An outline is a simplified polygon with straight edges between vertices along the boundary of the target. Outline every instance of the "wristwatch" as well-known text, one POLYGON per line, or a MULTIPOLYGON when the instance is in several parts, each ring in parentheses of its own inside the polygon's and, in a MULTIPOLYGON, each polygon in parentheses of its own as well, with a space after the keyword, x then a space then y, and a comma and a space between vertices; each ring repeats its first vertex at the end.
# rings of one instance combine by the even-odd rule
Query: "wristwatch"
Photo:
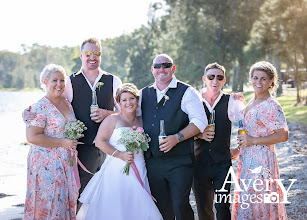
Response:
POLYGON ((184 141, 184 137, 183 134, 182 134, 179 132, 177 133, 179 142, 180 142, 184 141))

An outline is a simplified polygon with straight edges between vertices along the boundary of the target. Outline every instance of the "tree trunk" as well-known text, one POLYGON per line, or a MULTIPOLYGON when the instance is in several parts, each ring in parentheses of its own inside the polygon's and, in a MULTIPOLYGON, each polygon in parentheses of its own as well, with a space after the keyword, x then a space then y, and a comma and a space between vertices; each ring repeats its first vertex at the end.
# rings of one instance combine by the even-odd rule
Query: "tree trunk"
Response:
POLYGON ((277 71, 278 76, 278 80, 279 86, 277 90, 277 96, 280 96, 281 95, 283 91, 282 86, 283 82, 281 77, 280 68, 281 70, 280 65, 280 63, 278 58, 276 57, 273 58, 273 63, 277 71))

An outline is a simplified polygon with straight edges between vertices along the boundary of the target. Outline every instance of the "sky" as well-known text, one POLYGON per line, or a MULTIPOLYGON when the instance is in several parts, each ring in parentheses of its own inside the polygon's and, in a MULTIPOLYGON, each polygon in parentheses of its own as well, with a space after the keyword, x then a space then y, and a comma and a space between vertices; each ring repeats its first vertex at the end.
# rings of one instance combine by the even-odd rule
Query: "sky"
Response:
POLYGON ((130 33, 135 29, 147 24, 148 18, 148 11, 150 3, 158 1, 156 0, 64 0, 7 0, 0 3, 1 12, 0 15, 0 23, 1 31, 0 50, 8 50, 14 52, 22 52, 21 44, 30 46, 34 43, 53 47, 72 46, 79 46, 85 38, 94 37, 99 39, 112 38, 125 33, 130 33))

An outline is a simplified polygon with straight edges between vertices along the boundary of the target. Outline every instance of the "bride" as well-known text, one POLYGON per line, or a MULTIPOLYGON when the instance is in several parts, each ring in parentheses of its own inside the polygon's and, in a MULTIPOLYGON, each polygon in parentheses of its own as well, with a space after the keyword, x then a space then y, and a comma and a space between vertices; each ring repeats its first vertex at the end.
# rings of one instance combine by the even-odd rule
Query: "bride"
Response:
POLYGON ((77 219, 87 220, 108 219, 122 220, 126 219, 145 220, 150 219, 159 220, 163 218, 150 195, 148 180, 146 174, 146 168, 142 150, 138 154, 133 152, 126 152, 125 146, 117 143, 123 129, 128 129, 133 126, 142 127, 142 122, 141 117, 136 117, 136 110, 138 105, 139 93, 135 85, 127 83, 118 88, 116 95, 116 100, 120 107, 122 112, 108 116, 100 125, 95 141, 97 147, 107 154, 105 161, 100 170, 93 177, 87 185, 80 197, 79 201, 83 203, 77 215, 77 219), (140 176, 145 188, 141 185, 134 172, 131 168, 128 175, 123 174, 122 170, 128 161, 130 163, 134 162, 139 172, 140 176))

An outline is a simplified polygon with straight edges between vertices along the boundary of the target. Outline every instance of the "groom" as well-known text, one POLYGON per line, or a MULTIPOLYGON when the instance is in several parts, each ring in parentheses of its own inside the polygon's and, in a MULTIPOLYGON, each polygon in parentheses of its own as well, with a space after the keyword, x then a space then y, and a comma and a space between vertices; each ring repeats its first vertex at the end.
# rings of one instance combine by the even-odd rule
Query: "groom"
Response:
POLYGON ((145 153, 145 158, 149 181, 152 194, 157 200, 157 206, 165 220, 182 220, 187 220, 194 219, 194 214, 189 202, 189 196, 193 179, 193 169, 192 164, 194 159, 193 150, 193 136, 204 130, 207 125, 207 120, 204 116, 205 112, 198 94, 192 87, 176 79, 174 73, 176 68, 171 57, 165 54, 159 54, 152 62, 151 70, 156 81, 142 90, 140 99, 142 112, 142 118, 145 132, 151 137, 149 149, 145 153), (160 130, 159 126, 160 120, 164 120, 165 124, 165 132, 167 136, 159 146, 158 138, 160 130))

